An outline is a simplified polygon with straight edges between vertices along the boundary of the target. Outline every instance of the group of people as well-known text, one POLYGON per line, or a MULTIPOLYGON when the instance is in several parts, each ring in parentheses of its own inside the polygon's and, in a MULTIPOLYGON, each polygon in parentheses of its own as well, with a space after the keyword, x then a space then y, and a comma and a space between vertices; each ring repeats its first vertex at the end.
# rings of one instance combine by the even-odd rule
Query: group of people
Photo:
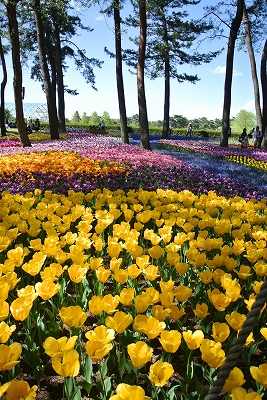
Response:
POLYGON ((27 133, 32 133, 33 129, 36 133, 37 132, 40 130, 40 121, 37 117, 33 124, 32 118, 29 117, 27 122, 26 123, 26 129, 27 133))
POLYGON ((247 148, 249 144, 249 139, 253 139, 254 147, 256 149, 262 148, 261 147, 262 137, 263 137, 262 133, 260 130, 259 126, 256 126, 256 130, 255 128, 252 128, 249 134, 247 134, 247 130, 245 127, 239 137, 239 141, 241 144, 241 148, 247 148))

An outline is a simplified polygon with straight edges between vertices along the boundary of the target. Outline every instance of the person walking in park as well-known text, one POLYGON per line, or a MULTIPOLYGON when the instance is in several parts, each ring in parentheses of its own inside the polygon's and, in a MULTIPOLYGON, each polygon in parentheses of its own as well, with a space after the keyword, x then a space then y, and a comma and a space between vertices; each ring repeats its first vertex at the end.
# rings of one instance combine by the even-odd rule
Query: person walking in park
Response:
POLYGON ((189 134, 189 137, 192 133, 192 125, 193 124, 189 123, 187 128, 187 132, 186 136, 188 136, 189 134))
POLYGON ((240 136, 239 137, 239 141, 241 144, 241 148, 247 148, 248 146, 248 137, 246 128, 244 128, 240 136))
POLYGON ((255 129, 253 140, 254 138, 254 148, 256 149, 260 149, 261 145, 262 137, 262 132, 260 131, 259 126, 256 126, 256 131, 255 129))

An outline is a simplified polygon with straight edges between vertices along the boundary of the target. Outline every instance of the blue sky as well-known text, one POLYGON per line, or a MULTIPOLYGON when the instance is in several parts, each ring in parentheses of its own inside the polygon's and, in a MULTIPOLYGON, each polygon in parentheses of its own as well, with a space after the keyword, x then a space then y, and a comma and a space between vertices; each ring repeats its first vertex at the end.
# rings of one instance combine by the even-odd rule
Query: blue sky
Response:
MULTIPOLYGON (((104 52, 105 45, 110 51, 114 51, 113 19, 104 17, 99 12, 99 8, 95 7, 79 14, 83 24, 94 28, 93 32, 83 32, 73 39, 77 45, 86 50, 88 57, 94 57, 105 62, 101 69, 95 68, 96 82, 97 91, 93 90, 90 85, 86 84, 81 74, 75 68, 72 63, 65 75, 65 83, 71 89, 76 89, 80 95, 74 96, 66 94, 66 117, 70 119, 75 111, 89 115, 95 111, 101 116, 106 110, 113 119, 119 117, 115 70, 115 60, 108 57, 104 52)), ((185 83, 180 84, 171 79, 170 117, 175 114, 184 116, 190 119, 205 117, 209 119, 221 118, 222 114, 224 87, 227 38, 216 43, 205 43, 199 51, 215 50, 224 47, 224 51, 209 64, 205 64, 195 67, 181 66, 180 73, 185 72, 198 75, 201 80, 195 84, 185 83)), ((235 116, 242 108, 255 113, 253 89, 248 55, 242 51, 236 51, 234 61, 234 72, 232 90, 232 98, 231 117, 235 116)), ((163 110, 164 82, 162 77, 152 81, 146 78, 145 85, 148 114, 149 120, 163 120, 163 110)), ((127 115, 131 116, 138 113, 136 76, 128 73, 128 68, 125 64, 123 68, 124 76, 124 83, 127 115)), ((32 102, 45 103, 46 99, 39 82, 30 81, 30 69, 23 67, 23 84, 25 88, 25 102, 32 102)), ((10 57, 7 57, 7 66, 9 74, 5 102, 14 102, 12 82, 12 63, 10 57)), ((211 2, 204 0, 200 6, 191 6, 195 16, 202 16, 202 6, 211 2)), ((256 60, 259 69, 261 54, 256 54, 256 60)), ((123 47, 128 47, 128 41, 125 36, 123 40, 123 47)))

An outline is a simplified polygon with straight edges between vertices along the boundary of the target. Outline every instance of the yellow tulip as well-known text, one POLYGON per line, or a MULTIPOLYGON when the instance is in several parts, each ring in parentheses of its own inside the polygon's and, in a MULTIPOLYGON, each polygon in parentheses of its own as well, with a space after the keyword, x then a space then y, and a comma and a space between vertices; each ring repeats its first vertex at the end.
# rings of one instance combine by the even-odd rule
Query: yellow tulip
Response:
POLYGON ((173 374, 174 370, 171 364, 161 361, 163 360, 158 360, 157 362, 150 366, 149 375, 149 380, 156 386, 160 387, 164 386, 173 374))
POLYGON ((181 275, 185 275, 187 272, 189 268, 189 264, 187 263, 186 263, 179 262, 175 264, 176 271, 181 275))
POLYGON ((187 345, 190 350, 194 350, 200 347, 204 339, 204 334, 201 330, 197 330, 194 332, 190 331, 192 330, 188 330, 182 333, 182 334, 185 341, 187 345))
POLYGON ((180 302, 184 302, 190 297, 192 293, 192 289, 188 287, 183 285, 179 285, 174 291, 175 296, 180 302))
POLYGON ((159 340, 162 345, 163 349, 167 352, 171 353, 175 353, 178 349, 180 347, 182 336, 180 332, 176 330, 172 330, 168 331, 164 330, 161 334, 160 338, 159 340))
POLYGON ((235 269, 236 270, 234 270, 240 279, 244 280, 248 278, 248 277, 252 275, 251 272, 251 268, 249 266, 241 265, 239 269, 239 271, 235 269))
POLYGON ((11 242, 11 240, 6 236, 2 236, 1 234, 0 239, 0 252, 1 252, 7 249, 11 242))
POLYGON ((260 331, 264 338, 267 340, 267 327, 264 327, 260 329, 260 331))
POLYGON ((96 271, 96 276, 99 281, 105 283, 107 281, 111 274, 111 271, 102 266, 100 266, 96 271))
POLYGON ((46 279, 46 280, 41 282, 37 282, 35 286, 36 292, 43 300, 47 300, 53 297, 60 289, 60 284, 58 283, 53 283, 55 282, 51 279, 46 279))
POLYGON ((166 320, 166 318, 168 318, 170 314, 171 310, 170 308, 164 308, 163 306, 159 305, 155 305, 151 307, 153 308, 152 309, 153 317, 162 322, 166 320))
POLYGON ((113 275, 112 275, 116 282, 117 282, 121 284, 127 283, 126 282, 128 278, 128 272, 127 270, 119 269, 119 268, 114 270, 113 275))
POLYGON ((203 361, 207 363, 210 367, 211 368, 217 368, 221 366, 225 361, 225 353, 222 349, 221 347, 221 343, 213 341, 208 339, 204 339, 201 344, 200 347, 201 354, 203 361))
POLYGON ((99 315, 103 310, 104 305, 103 301, 103 297, 102 296, 98 296, 94 295, 89 301, 88 305, 89 307, 89 311, 94 315, 99 315))
POLYGON ((63 353, 65 353, 68 351, 73 350, 75 345, 78 338, 78 336, 73 336, 69 338, 65 337, 61 337, 58 339, 53 338, 55 337, 47 337, 42 346, 45 350, 45 353, 51 357, 62 357, 63 353))
POLYGON ((146 289, 145 293, 150 296, 150 303, 153 304, 157 303, 159 301, 160 297, 160 295, 158 291, 152 287, 150 287, 146 289))
POLYGON ((226 392, 231 392, 233 388, 237 387, 241 387, 245 382, 244 375, 242 371, 239 368, 235 367, 234 367, 232 371, 230 373, 223 386, 223 391, 226 392))
POLYGON ((20 267, 23 264, 24 256, 23 248, 19 246, 14 249, 9 250, 7 253, 7 257, 13 262, 16 267, 20 267))
POLYGON ((211 292, 210 288, 207 292, 210 301, 213 305, 218 311, 224 311, 231 302, 231 298, 227 296, 223 293, 218 290, 220 289, 213 289, 211 292))
POLYGON ((225 318, 227 322, 234 330, 239 331, 241 330, 244 322, 245 322, 246 318, 246 316, 235 311, 234 310, 231 314, 227 314, 225 317, 225 318))
POLYGON ((35 385, 31 387, 30 386, 27 382, 20 380, 13 380, 7 384, 8 386, 6 392, 6 400, 14 400, 18 399, 23 400, 32 400, 36 398, 38 386, 36 385, 35 385))
POLYGON ((214 322, 212 326, 212 336, 216 342, 224 342, 228 337, 230 333, 230 330, 227 324, 225 323, 214 322))
POLYGON ((149 295, 145 293, 143 293, 141 294, 136 296, 134 300, 134 304, 136 309, 138 312, 139 313, 144 313, 148 308, 150 304, 150 301, 151 299, 149 295))
POLYGON ((133 319, 132 316, 121 311, 119 311, 115 313, 113 317, 109 316, 107 318, 106 316, 105 323, 107 327, 112 329, 118 333, 120 334, 124 332, 131 323, 133 319))
POLYGON ((185 315, 185 311, 183 307, 181 308, 180 308, 176 305, 174 305, 170 307, 169 317, 175 321, 178 321, 181 317, 185 315))
POLYGON ((264 364, 259 365, 259 367, 253 366, 250 367, 250 372, 252 377, 258 382, 266 389, 267 389, 267 365, 266 363, 264 364))
POLYGON ((0 371, 10 370, 21 361, 17 361, 22 352, 22 347, 20 343, 14 342, 9 346, 8 346, 4 344, 0 344, 0 355, 1 353, 0 362, 0 371))
POLYGON ((8 382, 0 386, 0 397, 2 397, 7 390, 11 383, 11 382, 12 381, 8 382))
POLYGON ((158 260, 164 253, 164 249, 161 246, 157 245, 156 246, 152 246, 154 247, 148 249, 148 252, 150 256, 154 259, 158 260))
POLYGON ((121 304, 123 304, 125 306, 130 306, 132 303, 134 296, 134 292, 135 292, 133 288, 123 288, 121 292, 120 293, 119 297, 121 304))
POLYGON ((173 280, 165 281, 161 280, 159 284, 160 284, 161 291, 162 293, 171 292, 173 290, 174 286, 174 282, 173 280))
POLYGON ((152 400, 148 397, 146 396, 145 395, 144 389, 139 386, 133 386, 123 383, 119 383, 116 389, 117 394, 110 397, 109 400, 152 400))
POLYGON ((81 328, 85 322, 87 318, 87 314, 83 311, 81 307, 77 305, 78 306, 62 307, 59 311, 59 315, 63 323, 64 324, 69 327, 81 328))
POLYGON ((24 263, 22 266, 22 269, 27 273, 32 276, 36 276, 40 271, 45 261, 46 257, 46 255, 41 252, 36 252, 38 253, 34 253, 33 257, 28 263, 24 263))
POLYGON ((262 398, 258 393, 254 392, 247 393, 246 390, 241 387, 235 387, 231 392, 230 397, 234 400, 261 400, 262 398))
POLYGON ((165 292, 160 294, 160 299, 161 305, 165 308, 170 308, 173 304, 174 306, 174 292, 165 292))
POLYGON ((108 238, 108 246, 107 250, 110 257, 113 258, 113 257, 116 258, 118 257, 123 248, 122 243, 110 238, 110 235, 108 238))
POLYGON ((150 339, 154 339, 155 338, 165 329, 166 325, 164 322, 161 322, 151 316, 147 317, 142 315, 137 315, 137 317, 135 318, 133 327, 137 332, 146 334, 150 339))
POLYGON ((85 337, 90 341, 100 341, 106 344, 110 342, 114 339, 115 335, 115 331, 113 329, 109 329, 105 326, 104 325, 100 325, 93 330, 86 332, 85 337))
POLYGON ((105 343, 101 341, 88 341, 85 345, 85 349, 87 353, 92 360, 93 362, 97 362, 101 360, 103 358, 109 353, 113 346, 111 343, 105 343))
POLYGON ((138 268, 136 264, 131 264, 133 265, 128 266, 128 274, 131 279, 136 279, 141 273, 142 272, 141 269, 138 268))
POLYGON ((24 321, 28 316, 31 310, 33 304, 31 300, 26 297, 28 296, 23 297, 23 296, 16 299, 11 303, 10 307, 10 311, 15 320, 22 321, 24 321))
POLYGON ((204 303, 200 304, 198 304, 196 305, 196 309, 194 310, 193 310, 196 317, 202 319, 204 319, 207 315, 211 314, 208 311, 208 305, 204 303))
POLYGON ((160 269, 156 266, 154 265, 150 265, 143 271, 146 277, 149 281, 152 281, 160 277, 159 270, 160 269))
POLYGON ((149 361, 150 361, 153 355, 153 349, 151 348, 145 343, 141 341, 137 341, 139 342, 129 344, 127 347, 127 350, 131 360, 132 364, 137 368, 141 367, 147 363, 149 361))
POLYGON ((8 283, 3 281, 0 281, 0 301, 4 301, 8 298, 9 292, 9 290, 10 288, 8 283))
POLYGON ((215 282, 216 283, 219 285, 221 284, 221 279, 222 277, 225 273, 222 269, 218 268, 217 269, 216 268, 214 272, 213 270, 213 279, 215 282))
POLYGON ((143 255, 136 258, 136 264, 140 269, 144 269, 147 268, 150 263, 150 260, 149 255, 143 255))
POLYGON ((103 296, 103 310, 108 314, 113 314, 116 310, 117 307, 119 303, 119 296, 113 296, 110 294, 103 296))
POLYGON ((97 258, 91 257, 90 260, 89 265, 91 269, 92 270, 96 270, 101 266, 103 262, 103 258, 101 257, 97 258))
POLYGON ((209 284, 212 280, 213 276, 213 272, 208 269, 209 270, 202 271, 204 272, 199 272, 198 274, 201 280, 204 284, 209 284))
POLYGON ((71 350, 63 353, 62 357, 53 357, 52 360, 52 366, 56 373, 61 376, 64 377, 69 377, 73 378, 78 375, 80 369, 79 354, 76 350, 71 350))
POLYGON ((16 329, 16 325, 12 325, 12 326, 7 325, 3 320, 1 323, 0 321, 0 343, 6 343, 10 337, 13 331, 14 332, 16 329))
POLYGON ((68 269, 68 274, 70 278, 71 281, 75 283, 80 283, 85 277, 88 270, 84 265, 85 264, 80 265, 76 264, 72 264, 68 269))

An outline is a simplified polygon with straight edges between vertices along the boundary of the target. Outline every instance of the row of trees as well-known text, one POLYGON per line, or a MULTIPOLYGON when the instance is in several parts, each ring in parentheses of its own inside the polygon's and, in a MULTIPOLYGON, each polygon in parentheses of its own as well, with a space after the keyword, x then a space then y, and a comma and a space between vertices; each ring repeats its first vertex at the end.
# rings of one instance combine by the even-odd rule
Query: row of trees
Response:
MULTIPOLYGON (((186 128, 190 121, 195 129, 200 130, 218 130, 221 126, 221 119, 210 120, 205 117, 200 118, 196 118, 191 120, 181 115, 174 115, 169 117, 169 121, 173 128, 186 128)), ((65 121, 74 124, 97 126, 103 120, 106 126, 119 125, 121 120, 117 119, 111 118, 110 114, 105 110, 101 116, 95 111, 89 117, 84 111, 81 116, 77 110, 73 115, 71 119, 65 121)), ((135 115, 128 117, 127 120, 128 125, 138 126, 139 122, 139 115, 135 113, 135 115)), ((156 121, 149 121, 149 126, 152 127, 162 128, 164 121, 162 120, 158 120, 156 121)))
MULTIPOLYGON (((128 143, 128 123, 123 81, 122 65, 123 61, 137 74, 137 93, 139 110, 138 119, 141 137, 141 146, 150 149, 145 89, 145 74, 152 79, 162 77, 165 83, 164 102, 164 115, 162 135, 167 138, 170 121, 174 127, 181 116, 169 117, 170 103, 170 83, 172 78, 181 83, 185 81, 196 83, 199 79, 197 75, 189 75, 180 71, 183 65, 198 65, 202 63, 208 63, 222 51, 200 53, 197 46, 200 40, 222 37, 228 33, 228 41, 226 63, 226 69, 221 138, 221 146, 228 146, 228 132, 230 124, 231 94, 234 53, 237 39, 241 46, 246 44, 249 54, 254 88, 257 123, 265 131, 263 146, 267 147, 266 118, 267 109, 266 102, 267 81, 266 74, 267 42, 265 40, 261 62, 262 106, 261 108, 256 65, 254 53, 255 45, 261 43, 267 11, 267 5, 265 0, 250 1, 236 0, 229 3, 220 2, 207 8, 201 19, 193 20, 190 16, 190 7, 196 6, 201 0, 146 0, 132 1, 132 15, 127 15, 123 22, 121 16, 123 5, 119 0, 113 0, 100 3, 102 11, 114 19, 115 54, 105 49, 116 61, 116 76, 122 141, 128 143), (122 23, 137 29, 139 34, 132 38, 133 49, 122 49, 122 23)), ((66 0, 32 0, 25 2, 21 0, 2 0, 0 6, 1 38, 8 39, 6 48, 0 39, 0 56, 3 72, 3 80, 1 84, 1 134, 4 135, 4 90, 6 82, 5 51, 11 48, 14 73, 14 92, 17 124, 23 146, 31 146, 25 128, 22 103, 23 95, 21 62, 31 61, 32 78, 40 80, 46 94, 51 138, 59 139, 59 130, 65 130, 65 104, 64 95, 66 91, 75 95, 77 90, 67 88, 64 84, 64 74, 67 70, 67 61, 69 57, 73 58, 77 67, 91 86, 96 90, 94 68, 102 65, 101 61, 87 57, 85 51, 77 47, 74 40, 78 29, 87 29, 66 0)), ((94 3, 89 0, 77 0, 76 3, 88 8, 94 3)))
MULTIPOLYGON (((213 120, 210 120, 205 117, 197 118, 189 120, 189 119, 181 115, 174 115, 169 118, 172 128, 179 128, 186 129, 189 123, 191 123, 194 130, 215 130, 219 131, 221 128, 221 119, 217 118, 213 120)), ((89 117, 84 111, 81 116, 77 110, 68 122, 74 124, 98 126, 102 120, 104 121, 106 126, 118 125, 120 123, 119 119, 111 118, 110 114, 105 110, 101 116, 95 111, 89 117)), ((230 125, 232 132, 241 133, 244 127, 245 129, 250 130, 257 125, 257 120, 255 114, 246 110, 240 110, 240 112, 234 117, 230 119, 230 125)), ((137 114, 127 118, 128 125, 134 126, 138 126, 139 122, 139 115, 137 114)), ((161 128, 165 122, 161 120, 149 121, 149 127, 154 127, 161 128)))

